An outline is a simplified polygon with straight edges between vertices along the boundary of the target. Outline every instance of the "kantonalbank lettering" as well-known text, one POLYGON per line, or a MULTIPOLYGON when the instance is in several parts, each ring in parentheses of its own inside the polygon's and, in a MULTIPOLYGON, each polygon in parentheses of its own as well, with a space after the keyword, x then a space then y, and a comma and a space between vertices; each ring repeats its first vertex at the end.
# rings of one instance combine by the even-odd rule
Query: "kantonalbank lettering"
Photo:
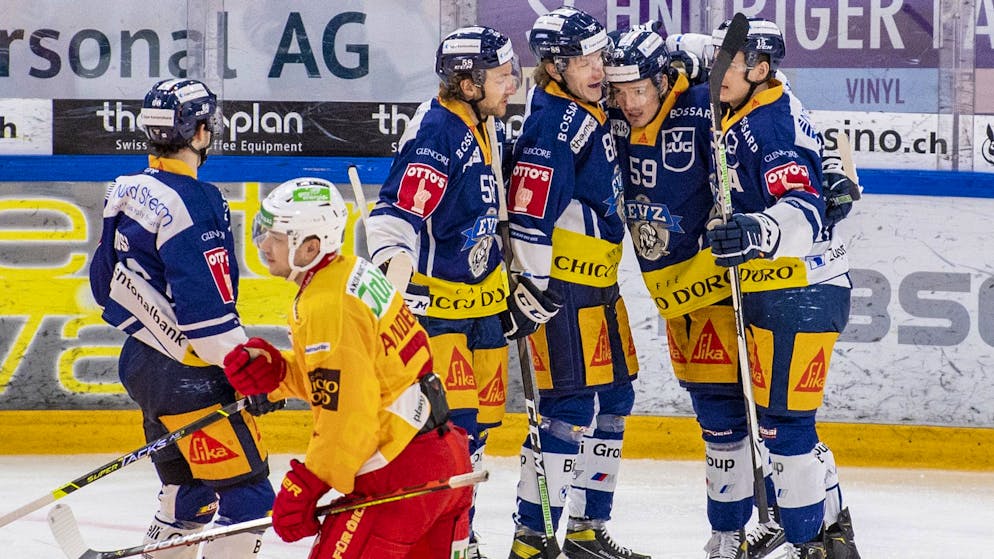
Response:
POLYGON ((604 278, 611 277, 617 270, 618 264, 605 264, 594 262, 577 260, 568 256, 557 256, 554 260, 554 265, 557 269, 583 275, 604 278))
POLYGON ((408 165, 405 175, 421 179, 425 179, 433 184, 437 184, 440 188, 444 188, 447 182, 447 177, 436 172, 430 167, 423 165, 408 165))

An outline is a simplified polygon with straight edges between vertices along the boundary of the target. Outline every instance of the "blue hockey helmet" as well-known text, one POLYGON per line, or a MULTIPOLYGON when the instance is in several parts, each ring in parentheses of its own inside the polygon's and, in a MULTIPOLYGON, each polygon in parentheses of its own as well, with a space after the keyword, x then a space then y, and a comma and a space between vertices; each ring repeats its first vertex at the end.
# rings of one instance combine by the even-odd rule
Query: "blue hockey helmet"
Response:
POLYGON ((139 118, 140 127, 153 145, 179 148, 187 145, 195 134, 200 123, 204 123, 215 136, 223 133, 223 120, 216 95, 201 81, 190 79, 169 79, 157 82, 145 96, 139 118))
MULTIPOLYGON (((486 70, 498 67, 510 61, 516 63, 516 59, 510 39, 495 29, 479 26, 458 28, 446 36, 437 48, 435 72, 445 84, 454 76, 462 73, 470 74, 474 83, 481 86, 485 83, 486 70)), ((519 69, 516 75, 520 75, 519 69)))
POLYGON ((583 56, 604 49, 611 44, 603 25, 587 13, 571 7, 561 7, 537 18, 529 33, 529 47, 539 60, 548 59, 552 60, 583 56))
MULTIPOLYGON (((751 69, 760 61, 759 56, 765 55, 769 56, 770 70, 770 78, 775 73, 784 57, 786 52, 785 44, 782 32, 774 22, 761 18, 749 18, 749 27, 746 42, 739 50, 744 53, 746 66, 751 69)), ((712 34, 712 41, 715 48, 719 47, 732 20, 725 20, 712 34)))
POLYGON ((633 30, 620 35, 615 49, 611 53, 605 66, 606 80, 611 83, 619 83, 630 82, 646 79, 653 79, 659 86, 659 78, 661 74, 669 75, 669 52, 662 38, 655 32, 643 30, 633 30))

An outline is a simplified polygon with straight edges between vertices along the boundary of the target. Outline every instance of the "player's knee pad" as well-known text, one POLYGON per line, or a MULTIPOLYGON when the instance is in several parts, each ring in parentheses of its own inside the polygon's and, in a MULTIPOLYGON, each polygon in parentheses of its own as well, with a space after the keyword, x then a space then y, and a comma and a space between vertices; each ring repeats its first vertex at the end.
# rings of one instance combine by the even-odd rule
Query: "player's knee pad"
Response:
POLYGON ((746 437, 748 433, 744 404, 741 394, 712 393, 695 390, 691 390, 690 395, 697 420, 702 430, 702 438, 707 442, 722 444, 740 440, 746 437))
POLYGON ((571 516, 580 518, 609 519, 620 468, 625 420, 624 416, 608 415, 602 414, 597 416, 593 434, 585 437, 582 442, 568 499, 571 516))
POLYGON ((750 443, 748 439, 740 439, 736 441, 714 442, 705 442, 706 457, 707 505, 709 520, 713 529, 723 531, 732 531, 743 527, 751 515, 753 491, 752 462, 750 443))
POLYGON ((265 517, 271 511, 275 497, 274 491, 266 476, 260 475, 246 481, 230 486, 216 489, 220 497, 219 516, 229 523, 238 523, 265 517))
MULTIPOLYGON (((551 507, 558 509, 556 518, 565 503, 569 486, 572 480, 577 464, 577 456, 585 428, 580 426, 572 425, 554 418, 543 417, 539 429, 543 463, 551 507)), ((523 446, 520 457, 521 471, 517 492, 519 500, 532 505, 538 505, 542 502, 538 492, 537 475, 534 455, 529 438, 523 446)), ((536 526, 528 526, 534 529, 540 529, 540 524, 536 526)))
MULTIPOLYGON (((159 508, 149 527, 144 540, 145 545, 171 538, 185 536, 200 532, 213 516, 217 508, 217 500, 213 490, 199 483, 195 482, 187 485, 163 485, 159 493, 159 508)), ((162 551, 156 554, 165 559, 197 559, 197 546, 185 546, 162 551)))
POLYGON ((618 416, 626 416, 630 414, 634 405, 635 397, 634 386, 630 383, 624 383, 597 392, 598 413, 601 415, 618 416))
POLYGON ((785 456, 807 454, 815 447, 819 439, 816 431, 814 415, 800 416, 793 416, 773 415, 765 413, 759 418, 759 425, 764 444, 769 450, 771 454, 785 456))
POLYGON ((210 522, 218 508, 218 500, 214 490, 198 482, 193 482, 188 484, 178 485, 167 484, 162 486, 158 495, 159 505, 156 517, 165 523, 184 527, 188 524, 195 524, 201 527, 210 522))
POLYGON ((771 451, 774 484, 781 515, 781 524, 786 532, 787 540, 793 543, 804 543, 813 538, 821 528, 824 518, 825 483, 826 471, 825 465, 812 451, 804 454, 789 456, 779 455, 771 451))
POLYGON ((709 498, 717 502, 736 502, 753 496, 752 462, 751 451, 748 439, 742 439, 737 441, 717 443, 709 442, 705 444, 706 460, 707 490, 709 498))

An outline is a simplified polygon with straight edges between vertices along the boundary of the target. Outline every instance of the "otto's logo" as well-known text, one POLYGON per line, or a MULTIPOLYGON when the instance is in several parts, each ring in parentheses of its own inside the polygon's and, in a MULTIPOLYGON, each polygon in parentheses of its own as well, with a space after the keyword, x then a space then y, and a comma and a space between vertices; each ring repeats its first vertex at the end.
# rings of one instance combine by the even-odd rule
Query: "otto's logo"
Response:
POLYGON ((222 246, 203 252, 218 292, 223 302, 227 304, 234 302, 234 297, 233 288, 230 273, 228 254, 222 246))
POLYGON ((510 199, 511 197, 510 212, 524 214, 540 219, 544 217, 554 169, 550 167, 524 162, 518 162, 512 171, 510 199))
POLYGON ((340 370, 334 370, 319 368, 310 372, 309 375, 311 394, 311 404, 314 406, 319 406, 330 411, 337 411, 339 402, 340 384, 340 370))
POLYGON ((779 198, 789 191, 794 190, 805 190, 812 193, 815 193, 811 186, 809 172, 806 166, 795 161, 792 161, 773 168, 766 172, 764 176, 767 188, 770 194, 779 198))
POLYGON ((399 186, 397 206, 402 209, 423 218, 428 217, 435 210, 441 199, 447 184, 448 177, 431 166, 420 163, 409 163, 405 170, 399 186))

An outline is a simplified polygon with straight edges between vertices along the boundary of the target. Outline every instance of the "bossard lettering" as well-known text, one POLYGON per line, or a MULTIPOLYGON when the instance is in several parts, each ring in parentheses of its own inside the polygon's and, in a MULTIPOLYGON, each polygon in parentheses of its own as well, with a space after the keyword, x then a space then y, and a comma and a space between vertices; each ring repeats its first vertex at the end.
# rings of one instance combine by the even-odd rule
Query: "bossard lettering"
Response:
POLYGON ((577 106, 575 103, 571 103, 565 110, 562 120, 559 125, 560 130, 557 134, 557 141, 566 142, 569 140, 568 133, 572 121, 577 111, 577 106))

